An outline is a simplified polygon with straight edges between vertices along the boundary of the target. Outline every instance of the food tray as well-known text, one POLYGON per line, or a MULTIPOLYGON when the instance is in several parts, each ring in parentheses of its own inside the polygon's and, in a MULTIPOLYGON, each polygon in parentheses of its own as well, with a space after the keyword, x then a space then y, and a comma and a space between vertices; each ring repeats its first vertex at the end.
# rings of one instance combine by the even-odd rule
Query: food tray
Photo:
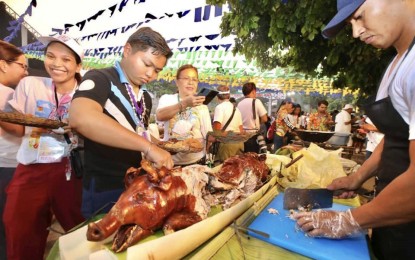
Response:
POLYGON ((161 141, 157 143, 157 146, 169 152, 176 153, 194 153, 202 151, 204 146, 203 145, 202 141, 197 139, 191 138, 183 140, 174 139, 174 138, 167 141, 161 141))
POLYGON ((297 130, 294 132, 296 132, 301 140, 309 142, 320 143, 325 142, 331 138, 334 134, 334 132, 323 131, 319 131, 301 130, 297 130))
POLYGON ((245 142, 258 133, 254 132, 246 132, 240 133, 242 132, 224 131, 211 131, 207 134, 213 136, 218 141, 224 143, 232 143, 245 142))
POLYGON ((60 127, 66 126, 67 124, 62 122, 58 120, 54 120, 50 119, 42 118, 26 114, 24 114, 16 112, 6 112, 0 111, 0 121, 28 126, 44 128, 56 129, 60 127))

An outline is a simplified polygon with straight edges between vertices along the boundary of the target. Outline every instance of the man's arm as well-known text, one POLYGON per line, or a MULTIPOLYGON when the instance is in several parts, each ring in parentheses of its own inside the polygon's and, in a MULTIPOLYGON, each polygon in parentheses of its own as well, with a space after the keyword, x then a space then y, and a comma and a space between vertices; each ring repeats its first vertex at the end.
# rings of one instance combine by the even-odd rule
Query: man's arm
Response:
POLYGON ((327 113, 327 121, 325 122, 326 126, 330 127, 331 126, 335 125, 335 122, 333 120, 331 115, 327 113))
POLYGON ((410 166, 406 171, 396 178, 388 185, 387 185, 377 197, 370 202, 358 208, 352 210, 352 214, 361 227, 364 228, 395 225, 404 223, 415 220, 415 205, 414 201, 415 197, 415 140, 411 140, 409 149, 410 159, 410 166))
POLYGON ((297 221, 297 225, 310 236, 322 236, 332 238, 340 238, 360 233, 363 229, 397 225, 409 222, 415 220, 415 203, 413 203, 415 196, 415 140, 411 140, 409 150, 410 158, 410 165, 407 170, 400 175, 384 188, 381 193, 370 202, 360 207, 346 211, 318 211, 297 213, 293 216, 297 221))
POLYGON ((375 175, 377 169, 381 159, 381 155, 383 150, 384 141, 382 139, 378 146, 375 149, 372 154, 355 173, 342 177, 333 180, 332 183, 326 187, 330 190, 346 190, 338 197, 343 198, 349 198, 354 195, 354 191, 361 187, 362 184, 371 177, 375 175))
POLYGON ((264 115, 260 117, 260 123, 266 123, 268 121, 268 117, 267 114, 264 114, 264 115))
POLYGON ((109 146, 131 150, 144 152, 150 144, 147 140, 123 127, 117 122, 103 113, 103 108, 96 102, 87 98, 80 97, 73 100, 70 109, 69 116, 70 114, 69 120, 71 128, 91 140, 109 146))
POLYGON ((170 155, 165 151, 152 144, 147 140, 136 133, 130 131, 108 116, 103 113, 103 109, 100 104, 90 99, 82 97, 80 97, 73 100, 70 107, 69 118, 69 122, 72 129, 89 139, 102 144, 113 147, 142 152, 147 156, 160 167, 163 165, 169 168, 173 166, 170 155))

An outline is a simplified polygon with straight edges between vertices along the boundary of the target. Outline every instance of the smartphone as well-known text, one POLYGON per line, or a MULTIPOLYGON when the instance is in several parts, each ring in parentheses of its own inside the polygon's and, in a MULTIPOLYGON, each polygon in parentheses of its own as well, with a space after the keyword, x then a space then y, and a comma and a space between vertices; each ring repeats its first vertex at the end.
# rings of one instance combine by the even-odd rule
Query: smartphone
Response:
POLYGON ((206 88, 202 88, 198 94, 196 95, 200 96, 204 96, 205 98, 204 102, 202 103, 206 105, 210 103, 213 99, 219 93, 218 91, 206 88))

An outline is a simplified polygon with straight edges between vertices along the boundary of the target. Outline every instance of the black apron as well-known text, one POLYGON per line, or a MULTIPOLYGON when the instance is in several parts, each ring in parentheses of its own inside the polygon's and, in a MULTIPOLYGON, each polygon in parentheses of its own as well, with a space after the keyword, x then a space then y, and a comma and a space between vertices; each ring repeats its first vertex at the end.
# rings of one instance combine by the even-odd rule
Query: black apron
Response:
MULTIPOLYGON (((376 193, 380 193, 392 180, 408 169, 410 163, 409 150, 409 126, 395 109, 389 97, 375 102, 365 107, 365 111, 379 131, 385 134, 384 139, 384 146, 377 174, 376 193)), ((415 221, 410 223, 388 227, 378 228, 374 228, 372 234, 372 249, 378 259, 415 259, 415 221)))

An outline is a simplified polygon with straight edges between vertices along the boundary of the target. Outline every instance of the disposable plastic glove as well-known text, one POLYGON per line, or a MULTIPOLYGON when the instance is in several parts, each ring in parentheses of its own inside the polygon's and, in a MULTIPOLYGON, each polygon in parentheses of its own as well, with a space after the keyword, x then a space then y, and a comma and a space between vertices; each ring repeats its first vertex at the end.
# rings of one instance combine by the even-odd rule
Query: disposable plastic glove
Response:
POLYGON ((324 237, 338 239, 346 237, 356 236, 364 232, 359 225, 355 220, 349 208, 349 210, 341 212, 339 211, 325 211, 319 210, 311 212, 305 212, 295 213, 292 217, 296 220, 299 227, 310 236, 315 237, 324 237))

